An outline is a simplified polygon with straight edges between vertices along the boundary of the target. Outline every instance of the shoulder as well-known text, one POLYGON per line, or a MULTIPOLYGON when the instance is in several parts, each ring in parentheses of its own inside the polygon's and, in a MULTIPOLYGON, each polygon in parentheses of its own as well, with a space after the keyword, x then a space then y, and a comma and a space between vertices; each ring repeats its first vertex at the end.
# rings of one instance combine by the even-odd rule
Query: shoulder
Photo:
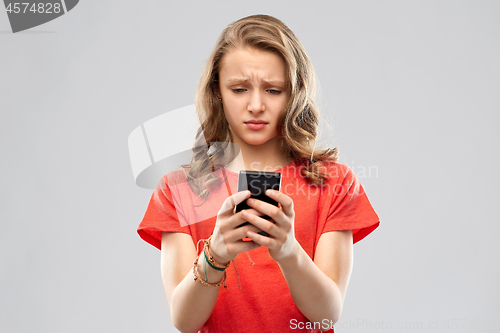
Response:
POLYGON ((338 163, 340 162, 327 161, 323 161, 321 166, 332 173, 340 174, 344 174, 351 173, 352 171, 350 167, 346 164, 338 163))
POLYGON ((320 171, 326 174, 327 182, 332 183, 343 183, 347 180, 349 182, 355 180, 355 175, 351 168, 348 165, 336 162, 325 161, 322 163, 322 167, 320 167, 320 171))
POLYGON ((187 178, 185 173, 183 172, 185 171, 186 173, 190 170, 186 168, 183 170, 180 169, 171 171, 166 174, 158 181, 157 188, 164 188, 168 186, 172 186, 179 185, 179 184, 187 182, 187 178))

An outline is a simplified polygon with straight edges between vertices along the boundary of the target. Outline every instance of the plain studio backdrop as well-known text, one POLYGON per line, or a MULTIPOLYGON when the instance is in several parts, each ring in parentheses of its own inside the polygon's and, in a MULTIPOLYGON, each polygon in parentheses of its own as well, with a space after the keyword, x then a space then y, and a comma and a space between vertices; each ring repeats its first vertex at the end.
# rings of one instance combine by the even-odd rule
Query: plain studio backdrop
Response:
POLYGON ((160 251, 140 239, 136 231, 153 191, 135 186, 126 142, 131 130, 160 114, 192 104, 202 67, 223 27, 241 17, 261 13, 275 16, 286 23, 302 41, 314 65, 320 84, 318 103, 332 133, 323 132, 323 143, 340 148, 341 160, 356 172, 382 222, 379 229, 354 246, 354 268, 342 316, 336 327, 338 332, 423 331, 471 332, 498 332, 500 303, 499 233, 500 159, 498 154, 500 109, 500 1, 227 1, 155 2, 113 1, 81 1, 74 9, 58 19, 20 33, 12 34, 5 9, 0 8, 0 206, 0 331, 10 332, 175 332, 160 279, 160 251))

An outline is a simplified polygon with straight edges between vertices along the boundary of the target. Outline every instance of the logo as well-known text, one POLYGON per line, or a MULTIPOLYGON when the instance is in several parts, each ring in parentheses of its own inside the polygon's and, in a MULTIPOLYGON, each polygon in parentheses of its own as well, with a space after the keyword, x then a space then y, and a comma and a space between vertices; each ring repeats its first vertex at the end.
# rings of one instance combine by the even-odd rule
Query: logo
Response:
POLYGON ((75 7, 80 0, 61 0, 57 1, 51 0, 28 1, 22 0, 20 1, 4 0, 4 2, 10 23, 13 33, 25 30, 45 23, 55 19, 65 14, 75 7))

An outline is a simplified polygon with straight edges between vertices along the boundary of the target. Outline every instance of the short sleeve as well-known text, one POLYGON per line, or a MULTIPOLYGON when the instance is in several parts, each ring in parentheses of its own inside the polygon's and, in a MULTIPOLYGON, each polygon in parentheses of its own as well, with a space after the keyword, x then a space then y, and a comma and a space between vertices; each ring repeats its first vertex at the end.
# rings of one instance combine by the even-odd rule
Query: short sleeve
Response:
POLYGON ((145 241, 159 249, 161 249, 161 232, 179 232, 189 234, 191 234, 189 226, 180 226, 179 217, 183 218, 182 216, 182 212, 176 209, 167 180, 167 176, 165 176, 160 180, 152 195, 148 207, 142 220, 138 227, 137 231, 140 237, 145 241))
POLYGON ((331 189, 331 201, 323 233, 336 230, 352 230, 353 234, 353 243, 358 242, 369 234, 379 226, 379 218, 372 206, 361 184, 355 174, 347 165, 335 164, 335 171, 338 175, 332 183, 330 183, 331 189))

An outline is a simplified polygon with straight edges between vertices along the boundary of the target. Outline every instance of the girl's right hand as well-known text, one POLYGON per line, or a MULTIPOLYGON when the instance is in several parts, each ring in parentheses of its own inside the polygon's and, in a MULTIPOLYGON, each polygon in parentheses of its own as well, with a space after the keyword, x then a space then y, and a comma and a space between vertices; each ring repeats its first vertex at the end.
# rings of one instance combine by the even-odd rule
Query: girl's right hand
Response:
MULTIPOLYGON (((258 248, 260 245, 252 241, 243 241, 242 239, 247 237, 247 231, 259 232, 261 230, 250 224, 241 227, 237 227, 246 222, 241 216, 241 212, 234 214, 234 209, 237 204, 244 201, 250 197, 250 190, 235 193, 226 199, 218 213, 215 227, 212 236, 210 244, 210 253, 216 262, 222 265, 229 263, 232 260, 240 253, 258 248)), ((245 210, 253 215, 262 216, 263 214, 253 209, 245 210)))

